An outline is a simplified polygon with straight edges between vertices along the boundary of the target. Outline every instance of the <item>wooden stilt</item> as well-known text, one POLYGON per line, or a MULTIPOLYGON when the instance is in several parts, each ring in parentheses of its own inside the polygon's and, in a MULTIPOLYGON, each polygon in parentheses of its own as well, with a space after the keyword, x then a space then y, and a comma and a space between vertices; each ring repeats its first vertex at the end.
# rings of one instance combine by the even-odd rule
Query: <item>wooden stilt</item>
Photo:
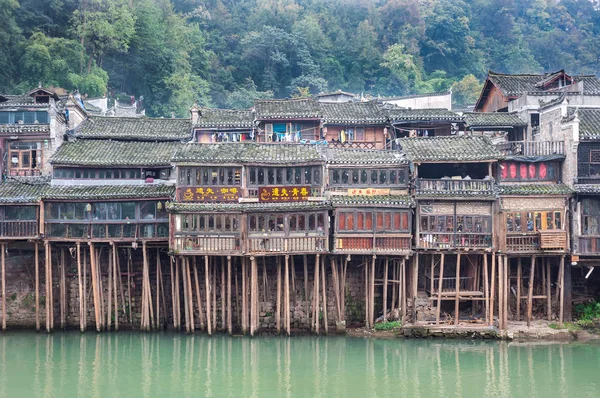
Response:
POLYGON ((65 251, 63 247, 60 250, 60 264, 59 262, 60 269, 59 273, 60 281, 59 285, 60 303, 60 326, 63 331, 66 326, 66 285, 65 262, 65 251))
MULTIPOLYGON (((221 291, 220 289, 221 297, 221 310, 222 326, 222 330, 226 330, 227 326, 226 302, 225 291, 226 287, 225 286, 225 274, 226 276, 225 267, 225 259, 221 257, 221 291)), ((265 272, 265 280, 266 278, 266 270, 265 272)))
POLYGON ((522 273, 522 259, 520 256, 517 261, 518 261, 517 266, 517 277, 516 300, 517 298, 516 307, 516 320, 520 322, 521 314, 521 295, 522 273))
POLYGON ((528 294, 527 317, 527 326, 529 327, 531 323, 532 317, 532 302, 534 282, 535 270, 536 257, 532 255, 531 262, 530 274, 529 283, 528 294))
POLYGON ((559 269, 560 275, 560 300, 559 306, 560 304, 559 311, 559 324, 562 326, 564 319, 564 295, 565 287, 564 283, 565 279, 565 257, 561 255, 560 266, 560 271, 559 269))
POLYGON ((6 285, 5 280, 6 276, 5 271, 5 245, 3 242, 0 247, 1 253, 1 278, 2 286, 1 284, 2 290, 2 330, 5 331, 6 329, 6 320, 7 316, 6 311, 6 285))
POLYGON ((212 327, 213 331, 217 329, 217 303, 216 299, 217 285, 217 257, 213 257, 212 263, 211 274, 211 281, 212 311, 211 310, 212 318, 212 327))
POLYGON ((232 326, 232 304, 231 300, 232 296, 232 277, 231 279, 232 271, 232 259, 230 255, 227 258, 227 329, 229 334, 232 335, 233 331, 232 326))
POLYGON ((118 251, 117 246, 113 244, 112 248, 113 280, 114 302, 115 331, 119 331, 119 315, 118 294, 118 280, 120 280, 120 275, 117 270, 117 255, 118 251))
MULTIPOLYGON (((36 331, 40 331, 39 303, 39 246, 37 242, 35 242, 35 301, 36 323, 36 331)), ((81 288, 81 276, 80 279, 80 306, 82 301, 81 288)), ((78 245, 78 257, 79 255, 79 242, 78 245)), ((80 310, 80 317, 84 314, 82 314, 80 310)), ((79 256, 78 261, 79 263, 79 256)))
MULTIPOLYGON (((307 255, 303 255, 303 259, 304 279, 304 299, 306 306, 306 314, 308 319, 310 319, 310 301, 308 285, 308 259, 307 255)), ((311 328, 312 330, 312 325, 311 328)))
POLYGON ((413 322, 416 322, 417 317, 416 310, 417 312, 416 300, 418 292, 418 278, 419 260, 419 256, 414 258, 412 275, 411 288, 412 312, 412 316, 413 322))
POLYGON ((490 315, 489 324, 493 326, 494 324, 494 306, 495 302, 496 270, 496 255, 493 251, 492 253, 491 276, 490 280, 491 280, 490 306, 490 315))
MULTIPOLYGON (((406 322, 407 308, 407 297, 406 274, 406 259, 403 259, 401 265, 401 282, 400 286, 401 290, 400 299, 400 303, 402 310, 402 321, 404 325, 406 322)), ((416 319, 414 319, 412 323, 416 323, 416 319)))
POLYGON ((502 255, 498 255, 498 308, 499 328, 502 329, 504 328, 504 297, 505 293, 504 284, 504 264, 502 255))
MULTIPOLYGON (((436 318, 436 324, 439 324, 440 320, 441 302, 442 292, 443 280, 444 270, 444 266, 445 254, 441 252, 440 265, 440 271, 438 279, 437 299, 436 318)), ((416 254, 417 256, 420 254, 416 254)))
POLYGON ((313 317, 313 321, 315 325, 315 330, 317 334, 319 333, 320 325, 319 313, 320 307, 319 291, 320 292, 319 286, 320 278, 319 274, 320 268, 320 258, 319 254, 316 255, 315 268, 314 288, 313 297, 313 305, 315 309, 313 317))
POLYGON ((98 333, 101 329, 100 311, 99 304, 100 299, 99 298, 98 286, 97 281, 98 277, 97 272, 98 269, 96 263, 97 258, 96 254, 96 250, 94 246, 94 243, 90 243, 90 257, 91 267, 92 285, 94 305, 94 311, 96 326, 98 333))
POLYGON ((185 257, 181 257, 180 261, 183 287, 184 311, 186 326, 186 333, 191 333, 191 322, 189 302, 188 282, 187 277, 188 273, 187 272, 187 262, 185 257))
POLYGON ((349 258, 349 256, 344 259, 344 261, 341 280, 341 312, 342 320, 346 321, 345 320, 345 300, 346 294, 345 296, 346 288, 346 279, 347 269, 349 258))
POLYGON ((177 330, 177 322, 175 298, 175 278, 174 263, 176 264, 177 259, 173 257, 170 257, 170 274, 171 288, 172 310, 173 326, 174 330, 177 330))
MULTIPOLYGON (((400 285, 396 282, 397 283, 392 283, 392 293, 391 304, 390 313, 394 313, 397 297, 397 289, 400 285)), ((399 279, 397 275, 397 271, 398 261, 393 259, 392 264, 392 279, 399 281, 399 279)), ((431 277, 433 278, 432 274, 431 277)))
MULTIPOLYGON (((112 296, 113 296, 112 292, 113 280, 112 282, 113 276, 113 256, 109 252, 108 259, 108 273, 107 294, 107 298, 108 302, 107 307, 107 319, 106 317, 107 330, 109 331, 111 330, 112 316, 111 311, 112 313, 112 296)), ((110 241, 111 252, 115 251, 114 250, 114 243, 110 241)))
POLYGON ((364 285, 365 293, 365 326, 368 330, 370 327, 370 313, 369 315, 370 309, 370 301, 369 296, 370 292, 369 283, 369 276, 370 272, 369 271, 369 267, 366 262, 362 263, 364 264, 364 277, 365 287, 364 285))
POLYGON ((460 282, 461 260, 461 254, 460 251, 457 255, 456 274, 455 305, 455 320, 454 324, 457 326, 459 323, 459 318, 460 288, 460 282))
POLYGON ((88 301, 87 290, 87 263, 88 265, 87 256, 87 251, 83 250, 83 265, 82 263, 83 270, 83 293, 82 297, 83 305, 83 324, 85 329, 87 329, 87 305, 88 301))
POLYGON ((483 268, 484 276, 484 283, 485 305, 485 321, 488 325, 489 323, 490 304, 489 295, 489 286, 488 263, 488 259, 487 254, 483 254, 483 264, 484 270, 483 268))
POLYGON ((505 330, 508 326, 508 312, 510 297, 510 264, 508 256, 504 255, 504 298, 505 298, 503 314, 503 326, 505 330))
POLYGON ((431 254, 430 273, 430 292, 434 293, 434 288, 435 280, 434 276, 435 266, 435 255, 433 254, 431 254))
POLYGON ((335 302, 336 306, 335 305, 337 318, 338 323, 341 321, 340 292, 340 285, 338 279, 338 267, 334 257, 332 255, 330 262, 332 272, 333 290, 335 302))
POLYGON ((375 318, 374 309, 374 296, 375 278, 375 274, 376 256, 374 255, 372 259, 372 263, 370 271, 371 272, 370 279, 370 294, 369 292, 370 298, 370 318, 369 320, 371 329, 374 325, 375 318))
POLYGON ((193 291, 191 277, 192 271, 191 273, 190 261, 189 257, 186 257, 186 274, 187 272, 186 278, 187 282, 188 300, 188 305, 190 313, 190 332, 193 333, 195 332, 195 320, 194 316, 193 297, 193 291))
MULTIPOLYGON (((127 252, 128 254, 128 266, 127 264, 128 270, 128 299, 129 317, 129 321, 130 325, 133 325, 132 301, 131 296, 131 283, 132 261, 131 248, 129 248, 127 252)), ((172 268, 171 271, 173 271, 172 268)), ((173 277, 173 272, 172 275, 173 277)))
POLYGON ((196 292, 196 298, 198 310, 200 327, 203 331, 205 328, 205 320, 204 315, 201 298, 201 294, 199 281, 197 267, 197 260, 195 255, 193 258, 194 275, 194 279, 196 292))
POLYGON ((277 274, 276 297, 276 312, 275 316, 276 326, 277 333, 280 333, 281 329, 281 262, 279 256, 276 261, 277 270, 277 274))
POLYGON ((295 263, 294 258, 292 255, 290 258, 291 262, 290 266, 291 278, 291 301, 292 299, 295 304, 296 302, 296 296, 295 275, 295 263))
POLYGON ((284 288, 284 308, 285 330, 287 335, 289 336, 291 331, 290 330, 290 280, 289 276, 290 272, 289 265, 289 255, 285 255, 285 265, 284 288))
MULTIPOLYGON (((161 273, 160 252, 158 248, 156 250, 156 307, 155 330, 158 330, 161 323, 160 320, 160 300, 161 288, 160 277, 161 273)), ((118 315, 116 313, 115 319, 117 325, 118 319, 118 315)), ((115 314, 117 311, 117 306, 115 302, 115 314)), ((116 283, 115 285, 115 301, 116 299, 116 283)))
POLYGON ((385 262, 384 270, 383 291, 383 321, 387 323, 387 305, 388 275, 389 269, 388 271, 389 263, 389 258, 386 257, 385 262))
MULTIPOLYGON (((246 268, 247 268, 246 263, 246 259, 244 256, 242 259, 242 267, 241 265, 242 271, 241 279, 242 297, 242 310, 241 308, 242 316, 242 334, 246 334, 248 330, 247 319, 248 318, 247 311, 247 296, 246 277, 247 273, 246 268)), ((208 300, 208 295, 207 298, 208 300)))
POLYGON ((99 305, 99 321, 101 330, 104 330, 105 326, 104 309, 104 298, 102 278, 101 263, 103 248, 101 246, 96 255, 96 265, 97 269, 96 272, 97 278, 96 280, 98 285, 99 305))
POLYGON ((251 257, 251 267, 250 284, 251 288, 250 305, 250 335, 253 337, 257 327, 256 322, 257 315, 256 313, 258 309, 257 306, 258 302, 257 291, 256 285, 258 284, 257 277, 258 277, 257 262, 255 257, 251 257))
POLYGON ((212 319, 211 315, 210 282, 209 257, 205 255, 205 280, 206 302, 207 329, 209 335, 212 335, 212 319))
POLYGON ((547 317, 547 321, 551 321, 552 317, 552 313, 551 292, 551 266, 549 258, 546 262, 546 295, 547 303, 546 301, 547 317))
MULTIPOLYGON (((321 271, 322 279, 322 284, 323 306, 323 316, 325 333, 328 333, 328 324, 327 301, 327 284, 326 265, 325 256, 322 259, 322 273, 321 271)), ((288 317, 288 329, 289 327, 289 315, 288 317)))

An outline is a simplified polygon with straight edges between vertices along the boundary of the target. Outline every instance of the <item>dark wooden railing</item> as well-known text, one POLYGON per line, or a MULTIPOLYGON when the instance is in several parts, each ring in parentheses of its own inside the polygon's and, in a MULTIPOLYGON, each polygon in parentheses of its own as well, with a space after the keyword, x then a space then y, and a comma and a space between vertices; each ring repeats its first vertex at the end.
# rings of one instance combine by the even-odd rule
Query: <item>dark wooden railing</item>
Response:
POLYGON ((578 238, 578 247, 577 254, 600 254, 600 236, 582 236, 578 238))
POLYGON ((524 233, 514 234, 507 234, 506 239, 506 251, 510 253, 513 252, 529 252, 536 251, 540 250, 539 240, 539 236, 537 232, 525 234, 524 233))
POLYGON ((34 221, 0 221, 0 237, 14 238, 21 237, 33 237, 38 235, 38 225, 37 221, 33 220, 34 221))
POLYGON ((322 236, 283 237, 260 237, 250 236, 248 240, 248 253, 305 253, 328 252, 328 241, 327 236, 322 236))
POLYGON ((239 236, 189 236, 185 237, 181 236, 175 236, 173 243, 173 250, 180 252, 196 252, 209 254, 228 253, 241 253, 242 249, 241 244, 241 240, 239 236))
POLYGON ((492 234, 460 233, 452 234, 454 233, 421 233, 418 242, 418 247, 424 249, 455 249, 459 248, 472 249, 482 249, 491 248, 492 244, 492 234))
MULTIPOLYGON (((430 275, 425 275, 425 287, 426 293, 430 296, 438 294, 439 288, 439 275, 435 275, 433 278, 433 282, 430 275)), ((456 293, 456 276, 450 276, 448 277, 442 277, 442 294, 449 293, 456 293)), ((474 290, 474 277, 459 277, 459 281, 460 291, 467 293, 467 292, 472 293, 474 290)))
POLYGON ((23 176, 27 177, 34 176, 40 176, 42 172, 38 169, 31 169, 27 168, 19 169, 12 168, 8 170, 8 174, 13 177, 18 176, 23 176))
POLYGON ((514 155, 532 156, 565 155, 564 141, 514 141, 501 143, 496 145, 497 149, 505 156, 516 156, 514 155))
POLYGON ((169 234, 168 223, 164 222, 122 223, 61 223, 47 222, 45 225, 45 235, 50 238, 83 239, 161 239, 167 239, 169 234))
POLYGON ((341 235, 337 235, 335 239, 335 251, 339 253, 353 253, 366 252, 371 253, 376 252, 380 253, 403 252, 407 252, 411 250, 411 236, 376 236, 374 241, 372 236, 367 236, 353 235, 349 236, 341 235))
POLYGON ((431 193, 431 194, 447 192, 458 192, 473 193, 477 192, 482 193, 492 192, 493 188, 492 181, 488 180, 475 180, 463 179, 459 180, 449 179, 428 179, 418 178, 416 184, 416 189, 418 194, 426 194, 431 193))

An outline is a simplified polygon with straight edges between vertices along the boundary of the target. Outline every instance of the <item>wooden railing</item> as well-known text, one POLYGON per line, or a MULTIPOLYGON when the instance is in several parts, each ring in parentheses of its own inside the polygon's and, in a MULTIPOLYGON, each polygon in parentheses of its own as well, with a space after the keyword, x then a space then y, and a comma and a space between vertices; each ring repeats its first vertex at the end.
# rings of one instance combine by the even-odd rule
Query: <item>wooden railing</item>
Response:
POLYGON ((539 237, 538 233, 530 233, 526 234, 521 233, 517 234, 507 234, 506 239, 506 251, 510 253, 511 252, 529 252, 536 251, 540 250, 539 241, 539 237))
POLYGON ((411 250, 412 245, 410 236, 397 236, 391 237, 383 236, 375 237, 375 243, 372 236, 342 236, 338 235, 335 239, 335 251, 341 253, 345 252, 349 253, 366 252, 370 253, 375 252, 407 252, 411 250))
POLYGON ((438 233, 434 234, 430 233, 421 233, 418 242, 418 247, 424 249, 455 249, 459 248, 470 249, 482 249, 491 248, 492 244, 492 234, 460 233, 438 233))
POLYGON ((7 237, 11 238, 22 237, 33 237, 38 235, 38 225, 37 221, 33 220, 34 221, 0 221, 0 237, 7 237))
POLYGON ((42 172, 38 169, 34 169, 26 168, 18 169, 12 168, 8 170, 8 173, 11 177, 20 176, 28 177, 33 176, 40 176, 42 172))
POLYGON ((256 237, 250 236, 248 240, 248 253, 305 253, 328 252, 328 241, 327 236, 314 236, 292 237, 256 237))
POLYGON ((482 193, 492 193, 493 189, 492 180, 475 180, 463 179, 459 180, 449 179, 426 179, 418 178, 416 184, 416 189, 419 194, 451 192, 456 192, 473 193, 477 192, 482 193))
POLYGON ((346 149, 350 148, 363 149, 379 149, 383 147, 383 143, 379 142, 380 143, 370 142, 344 142, 344 143, 337 141, 333 142, 328 140, 328 146, 331 148, 342 148, 346 149))
POLYGON ((514 155, 531 156, 565 155, 564 141, 514 141, 501 143, 496 145, 497 149, 505 156, 514 156, 514 155))
POLYGON ((122 223, 63 223, 47 222, 45 225, 45 233, 47 237, 52 238, 83 239, 153 239, 162 238, 167 239, 169 234, 168 223, 164 222, 122 223))
MULTIPOLYGON (((439 288, 439 275, 435 275, 433 278, 433 283, 430 275, 425 275, 425 289, 426 293, 430 296, 438 294, 439 288)), ((442 294, 447 293, 456 293, 456 277, 448 276, 450 277, 442 277, 442 294)), ((460 291, 467 292, 471 292, 475 289, 474 284, 474 277, 458 277, 459 281, 460 291)))
POLYGON ((176 236, 173 241, 173 245, 172 249, 179 252, 196 252, 209 254, 228 253, 241 253, 242 249, 241 244, 241 240, 239 236, 229 236, 225 237, 221 236, 187 236, 189 237, 176 236))
POLYGON ((580 236, 578 239, 578 247, 577 254, 600 254, 600 236, 580 236))

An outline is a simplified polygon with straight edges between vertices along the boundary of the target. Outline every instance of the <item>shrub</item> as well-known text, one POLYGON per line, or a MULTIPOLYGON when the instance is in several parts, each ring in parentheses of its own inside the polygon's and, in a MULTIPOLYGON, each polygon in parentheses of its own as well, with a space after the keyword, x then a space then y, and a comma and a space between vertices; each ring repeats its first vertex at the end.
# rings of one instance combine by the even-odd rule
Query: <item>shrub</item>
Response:
POLYGON ((386 322, 376 323, 373 328, 377 331, 388 331, 403 327, 402 326, 402 323, 399 321, 389 321, 391 322, 386 322))

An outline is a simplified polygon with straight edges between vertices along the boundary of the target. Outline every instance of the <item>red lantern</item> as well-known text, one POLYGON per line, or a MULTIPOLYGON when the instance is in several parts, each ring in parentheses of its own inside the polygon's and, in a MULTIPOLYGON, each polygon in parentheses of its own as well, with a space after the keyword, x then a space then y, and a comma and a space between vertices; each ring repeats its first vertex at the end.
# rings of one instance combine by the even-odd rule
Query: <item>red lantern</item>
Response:
POLYGON ((501 177, 503 180, 507 179, 508 175, 508 169, 507 164, 503 164, 502 166, 501 164, 501 177))
POLYGON ((547 168, 545 163, 541 163, 539 166, 539 176, 541 179, 545 179, 547 174, 547 168))
POLYGON ((527 177, 527 165, 523 163, 521 164, 520 165, 520 178, 522 179, 526 179, 527 177))
POLYGON ((517 176, 516 164, 515 163, 511 163, 509 167, 510 177, 511 179, 515 179, 517 176))
POLYGON ((536 174, 536 167, 534 163, 530 164, 528 170, 529 168, 529 178, 531 179, 535 178, 536 174))

